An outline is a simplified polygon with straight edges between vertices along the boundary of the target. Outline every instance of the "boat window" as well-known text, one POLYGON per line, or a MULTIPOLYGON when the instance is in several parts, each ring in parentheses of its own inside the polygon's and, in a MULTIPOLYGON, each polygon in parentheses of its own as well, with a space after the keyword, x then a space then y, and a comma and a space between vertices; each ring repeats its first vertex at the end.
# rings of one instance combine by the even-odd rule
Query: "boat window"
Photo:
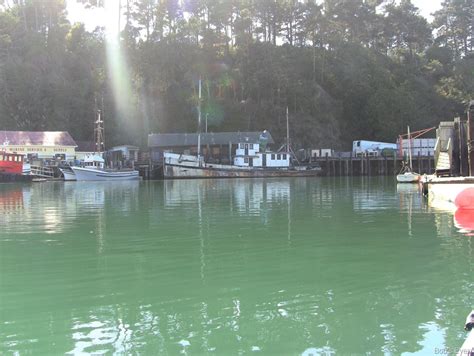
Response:
POLYGON ((271 154, 271 160, 275 160, 275 154, 271 154))
POLYGON ((286 160, 287 158, 287 154, 283 154, 283 160, 286 160))
POLYGON ((245 149, 248 149, 248 144, 245 144, 245 149))
POLYGON ((281 154, 277 154, 277 160, 281 160, 281 154))
POLYGON ((244 148, 244 144, 242 142, 240 145, 241 150, 242 149, 244 148))
POLYGON ((253 144, 250 144, 250 147, 248 148, 253 149, 253 144))
POLYGON ((245 163, 248 163, 249 162, 249 158, 247 157, 245 157, 244 160, 245 163))

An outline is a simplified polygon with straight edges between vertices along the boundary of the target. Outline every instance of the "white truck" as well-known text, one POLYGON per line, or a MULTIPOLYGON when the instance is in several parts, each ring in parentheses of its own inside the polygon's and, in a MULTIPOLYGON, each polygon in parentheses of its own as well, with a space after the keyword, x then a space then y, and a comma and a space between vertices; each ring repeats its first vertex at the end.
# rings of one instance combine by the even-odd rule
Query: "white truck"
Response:
POLYGON ((372 141, 360 140, 356 140, 358 141, 353 141, 353 147, 352 151, 355 156, 379 156, 384 149, 397 150, 397 143, 391 143, 372 141))

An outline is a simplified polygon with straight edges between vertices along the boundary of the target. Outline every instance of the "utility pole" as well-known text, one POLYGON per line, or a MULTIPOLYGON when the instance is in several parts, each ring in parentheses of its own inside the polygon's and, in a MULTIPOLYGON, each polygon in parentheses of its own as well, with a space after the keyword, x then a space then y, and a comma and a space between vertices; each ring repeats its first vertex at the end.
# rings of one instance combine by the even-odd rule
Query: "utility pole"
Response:
POLYGON ((467 111, 468 134, 468 152, 469 172, 469 176, 474 176, 474 121, 473 123, 474 117, 474 101, 470 101, 467 111))
POLYGON ((199 87, 198 106, 198 141, 197 154, 199 162, 200 162, 201 146, 201 76, 199 79, 199 87))
POLYGON ((288 105, 286 108, 286 123, 287 135, 286 139, 287 147, 287 152, 290 152, 290 145, 289 128, 289 116, 288 105))

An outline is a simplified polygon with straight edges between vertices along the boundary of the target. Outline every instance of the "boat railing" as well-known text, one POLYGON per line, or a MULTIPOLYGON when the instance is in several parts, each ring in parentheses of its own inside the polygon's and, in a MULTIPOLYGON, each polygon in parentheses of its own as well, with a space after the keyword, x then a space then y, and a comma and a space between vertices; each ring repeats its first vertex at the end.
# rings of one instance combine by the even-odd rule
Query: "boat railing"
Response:
POLYGON ((30 168, 30 175, 31 175, 43 178, 53 178, 55 174, 54 169, 51 167, 45 166, 31 165, 30 168))

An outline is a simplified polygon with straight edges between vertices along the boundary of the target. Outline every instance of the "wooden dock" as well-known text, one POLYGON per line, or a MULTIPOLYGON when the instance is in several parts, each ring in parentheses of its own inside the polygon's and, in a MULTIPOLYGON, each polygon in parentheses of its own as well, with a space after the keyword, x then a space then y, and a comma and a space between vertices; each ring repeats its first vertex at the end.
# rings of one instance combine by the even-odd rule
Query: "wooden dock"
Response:
MULTIPOLYGON (((402 166, 402 159, 395 155, 390 157, 382 156, 373 156, 327 157, 312 158, 311 163, 315 163, 320 165, 322 169, 322 175, 329 176, 392 176, 398 174, 402 166)), ((419 155, 412 158, 412 162, 413 170, 421 174, 433 174, 434 170, 434 156, 423 156, 419 155)))

